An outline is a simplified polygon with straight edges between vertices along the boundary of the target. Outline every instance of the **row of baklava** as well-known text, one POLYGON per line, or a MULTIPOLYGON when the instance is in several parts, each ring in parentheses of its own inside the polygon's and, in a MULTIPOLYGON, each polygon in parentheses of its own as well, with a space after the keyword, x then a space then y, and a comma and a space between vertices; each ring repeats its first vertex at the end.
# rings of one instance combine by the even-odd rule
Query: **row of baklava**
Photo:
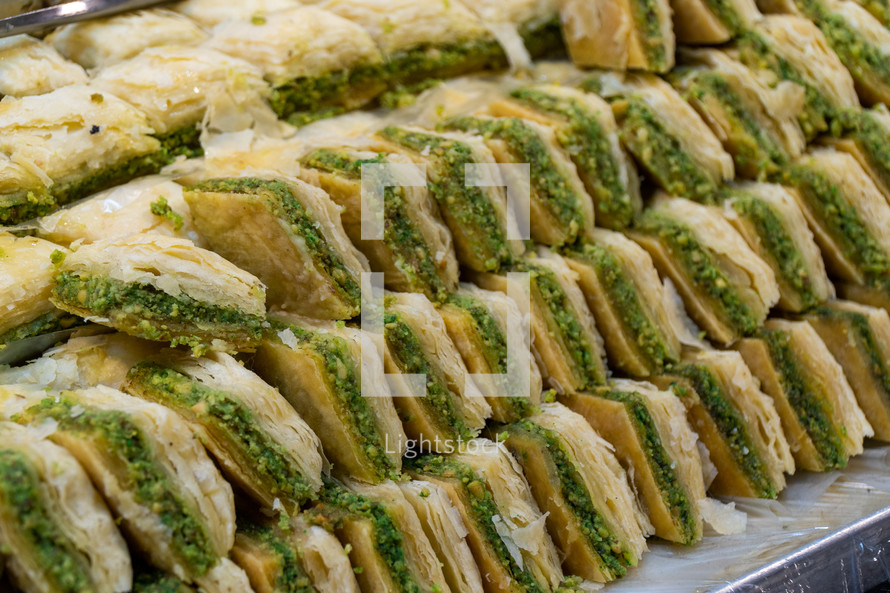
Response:
POLYGON ((0 223, 16 224, 103 189, 158 170, 179 155, 200 155, 200 131, 233 131, 251 128, 278 135, 292 129, 277 118, 296 123, 359 107, 379 98, 385 104, 400 102, 399 96, 411 87, 423 88, 439 79, 482 70, 504 70, 512 59, 518 67, 529 65, 530 59, 563 52, 557 8, 550 2, 484 2, 480 3, 364 0, 308 5, 292 0, 227 4, 190 1, 175 6, 180 12, 151 10, 61 27, 44 41, 19 37, 6 41, 0 50, 0 87, 7 96, 0 108, 0 223))
MULTIPOLYGON (((559 53, 563 44, 558 7, 548 2, 472 3, 436 2, 365 0, 332 0, 319 6, 298 4, 294 1, 222 5, 192 0, 176 6, 181 12, 154 10, 62 27, 45 41, 16 37, 0 47, 0 92, 10 95, 0 107, 0 222, 16 224, 102 189, 156 171, 179 155, 200 154, 200 133, 252 128, 267 134, 287 134, 292 129, 279 123, 281 117, 296 124, 364 105, 376 99, 392 106, 442 78, 475 71, 529 66, 530 59, 559 53)), ((724 27, 703 39, 680 37, 687 42, 719 42, 734 37, 743 62, 806 87, 806 109, 800 120, 807 139, 825 130, 832 110, 858 105, 856 90, 868 104, 887 100, 889 74, 883 70, 890 33, 870 12, 851 1, 773 2, 763 8, 797 13, 812 18, 821 30, 799 17, 762 17, 750 0, 722 3, 675 1, 675 23, 706 23, 689 29, 705 32, 707 23, 724 27), (847 74, 835 74, 838 57, 854 76, 855 91, 847 74)), ((628 33, 652 20, 656 37, 671 29, 668 0, 636 0, 626 3, 567 3, 561 7, 567 44, 579 65, 647 69, 646 60, 583 60, 580 55, 607 56, 606 48, 638 56, 655 48, 661 52, 663 64, 649 69, 667 73, 674 64, 674 44, 635 38, 618 44, 614 32, 628 33)), ((685 81, 706 95, 721 94, 718 81, 685 81)), ((681 50, 679 72, 710 58, 681 50)), ((767 108, 782 113, 797 96, 775 98, 767 108)), ((865 124, 849 120, 848 128, 865 124)), ((784 145, 768 147, 781 153, 784 145)))

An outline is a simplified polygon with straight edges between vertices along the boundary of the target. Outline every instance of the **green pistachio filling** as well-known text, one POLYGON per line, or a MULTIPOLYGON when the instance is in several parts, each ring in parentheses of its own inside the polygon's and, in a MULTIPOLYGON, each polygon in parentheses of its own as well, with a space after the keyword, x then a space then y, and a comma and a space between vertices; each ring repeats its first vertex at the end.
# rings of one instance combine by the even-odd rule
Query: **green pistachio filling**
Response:
POLYGON ((53 183, 49 188, 23 189, 15 194, 3 196, 0 202, 0 225, 15 225, 34 218, 48 215, 60 207, 108 188, 125 183, 135 178, 156 173, 180 155, 195 157, 203 154, 199 141, 200 132, 194 125, 157 137, 161 144, 159 151, 134 157, 128 160, 106 167, 100 171, 83 175, 73 180, 53 183))
MULTIPOLYGON (((58 206, 64 205, 113 186, 129 181, 134 178, 159 172, 161 168, 169 163, 172 159, 164 148, 157 152, 136 157, 118 164, 107 167, 101 171, 81 177, 75 181, 60 183, 54 183, 49 190, 58 206)), ((50 212, 46 211, 39 214, 44 215, 50 212)))
POLYGON ((275 529, 271 527, 261 526, 239 517, 237 527, 238 533, 247 536, 251 541, 259 546, 263 553, 273 558, 278 571, 274 586, 275 593, 317 593, 305 571, 299 554, 296 548, 285 539, 281 537, 275 529))
POLYGON ((184 220, 181 214, 177 213, 169 204, 167 200, 164 196, 159 196, 157 200, 150 203, 149 209, 152 214, 164 218, 172 224, 174 231, 178 231, 181 230, 184 224, 184 220))
POLYGON ((33 320, 19 325, 7 331, 0 335, 0 350, 4 349, 8 344, 21 340, 41 335, 71 328, 84 323, 82 319, 76 316, 67 314, 60 310, 54 310, 40 316, 33 320))
POLYGON ((545 589, 540 586, 531 573, 518 565, 495 528, 494 517, 502 514, 486 484, 485 477, 477 473, 468 465, 447 456, 430 455, 408 461, 409 468, 415 472, 449 480, 459 484, 473 526, 480 531, 489 547, 493 550, 502 565, 525 593, 544 593, 545 589))
POLYGON ((288 223, 292 232, 301 238, 316 268, 324 273, 330 280, 330 288, 344 301, 357 307, 361 304, 361 291, 359 279, 355 278, 345 264, 342 257, 324 235, 314 214, 302 205, 288 185, 281 181, 247 177, 204 180, 186 190, 188 191, 232 193, 254 196, 265 201, 266 206, 273 215, 288 223))
POLYGON ((890 84, 890 63, 888 54, 879 46, 870 41, 840 14, 832 12, 821 0, 796 0, 796 4, 806 16, 810 18, 822 31, 828 42, 855 80, 869 87, 879 85, 886 89, 890 84))
POLYGON ((640 231, 658 237, 668 249, 671 255, 683 269, 695 288, 712 303, 716 313, 737 331, 744 335, 752 334, 759 325, 759 320, 747 304, 743 301, 726 275, 720 267, 716 258, 711 251, 699 242, 693 230, 683 223, 674 220, 663 214, 650 210, 643 214, 638 226, 640 231))
POLYGON ((566 256, 577 258, 593 268, 599 282, 604 289, 611 307, 623 325, 625 337, 639 355, 645 359, 647 367, 657 374, 663 372, 665 366, 677 361, 675 353, 669 351, 664 334, 641 299, 632 279, 627 275, 620 260, 606 248, 598 245, 587 244, 570 250, 566 256))
POLYGON ((495 70, 505 68, 508 64, 507 57, 499 43, 494 38, 488 38, 433 45, 422 45, 403 50, 399 50, 387 56, 383 69, 383 73, 390 85, 412 83, 431 78, 452 78, 465 73, 491 69, 495 70))
POLYGON ((463 293, 455 293, 448 296, 447 305, 452 305, 460 309, 469 316, 477 330, 477 338, 483 347, 483 354, 492 373, 506 373, 507 351, 506 337, 494 317, 483 303, 471 295, 463 293))
POLYGON ((369 102, 378 89, 382 90, 383 85, 380 80, 382 65, 366 64, 332 72, 321 76, 313 77, 303 76, 273 88, 269 100, 272 109, 281 118, 287 118, 297 112, 319 112, 334 105, 345 106, 355 102, 355 98, 367 94, 369 102))
MULTIPOLYGON (((307 519, 312 523, 330 529, 338 529, 347 521, 353 518, 359 518, 369 521, 373 528, 374 548, 379 554, 383 565, 387 568, 400 593, 421 593, 422 589, 412 575, 404 554, 403 535, 384 505, 369 498, 350 491, 330 478, 325 478, 325 484, 322 491, 322 503, 307 511, 307 519)), ((364 567, 354 567, 357 572, 364 567)))
POLYGON ((174 576, 165 574, 156 570, 151 570, 137 574, 134 580, 134 585, 132 593, 194 593, 193 589, 174 576))
POLYGON ((141 362, 130 370, 127 377, 131 388, 137 395, 175 409, 191 421, 199 423, 221 440, 227 443, 227 448, 246 473, 253 474, 254 481, 263 484, 271 495, 288 497, 299 505, 313 497, 315 493, 303 474, 292 460, 292 454, 262 428, 249 408, 235 396, 224 391, 211 388, 175 370, 150 362, 141 362))
POLYGON ((156 137, 161 143, 162 160, 163 164, 168 164, 174 160, 177 156, 184 156, 187 158, 195 158, 203 156, 204 152, 200 142, 201 129, 198 124, 192 124, 156 137))
POLYGON ((655 0, 631 0, 630 5, 636 29, 640 32, 640 38, 648 65, 647 70, 655 72, 666 72, 670 67, 670 60, 667 52, 666 43, 662 29, 660 4, 655 0))
POLYGON ((567 233, 566 242, 570 243, 574 241, 578 233, 586 224, 582 208, 583 200, 587 198, 575 192, 566 178, 562 175, 542 138, 528 123, 519 118, 478 118, 466 116, 451 119, 446 122, 446 127, 463 131, 479 133, 486 139, 495 138, 505 142, 517 163, 529 164, 531 186, 535 197, 541 202, 560 227, 567 233))
POLYGON ((27 456, 17 450, 5 449, 0 451, 0 515, 7 524, 12 524, 27 549, 15 551, 31 557, 31 562, 40 567, 54 590, 69 593, 92 593, 99 590, 92 581, 88 560, 84 557, 50 514, 37 471, 27 456))
POLYGON ((798 189, 805 199, 810 211, 821 223, 839 246, 844 257, 850 261, 870 279, 890 274, 890 257, 867 228, 855 206, 847 201, 840 186, 831 181, 825 173, 814 166, 794 166, 785 172, 785 181, 798 189))
MULTIPOLYGON (((707 366, 699 364, 686 364, 674 370, 680 376, 690 381, 700 400, 718 429, 736 464, 746 477, 754 491, 762 498, 775 498, 777 494, 775 487, 767 472, 767 467, 753 441, 749 431, 749 426, 740 412, 725 393, 719 381, 707 366)), ((675 390, 680 397, 687 396, 682 390, 675 390)))
MULTIPOLYGON (((469 316, 476 330, 475 335, 477 341, 481 346, 481 350, 489 369, 489 373, 502 375, 506 377, 504 387, 513 392, 517 391, 517 376, 508 374, 508 360, 507 339, 500 326, 485 304, 469 294, 461 293, 453 293, 447 298, 446 305, 455 306, 469 316)), ((527 397, 498 398, 505 403, 509 414, 512 418, 517 419, 527 416, 532 412, 532 405, 527 397)))
POLYGON ((806 432, 820 457, 825 470, 844 467, 847 462, 842 436, 831 420, 831 404, 811 387, 806 377, 806 371, 800 366, 797 356, 790 345, 791 336, 787 331, 762 329, 758 333, 758 337, 764 341, 767 346, 775 369, 779 372, 782 388, 787 399, 795 413, 801 426, 806 432))
POLYGON ((375 414, 368 401, 361 393, 360 370, 356 365, 346 340, 335 335, 325 334, 291 325, 271 321, 272 331, 278 332, 288 330, 292 332, 298 343, 298 347, 314 353, 323 364, 325 377, 330 386, 330 391, 339 401, 339 417, 349 424, 350 435, 356 440, 362 453, 381 479, 399 479, 399 470, 386 454, 385 442, 375 414))
POLYGON ((437 78, 431 78, 414 83, 403 85, 397 85, 381 94, 378 98, 379 105, 386 109, 397 109, 409 107, 415 103, 420 94, 427 90, 440 85, 443 81, 437 78))
POLYGON ((317 121, 335 117, 344 113, 348 110, 344 107, 336 106, 322 108, 314 111, 305 111, 295 112, 286 118, 287 123, 297 128, 300 128, 317 121))
POLYGON ((582 587, 585 581, 581 577, 573 575, 574 576, 567 576, 554 591, 554 593, 586 593, 582 587))
POLYGON ((390 126, 380 131, 383 138, 397 143, 413 151, 429 156, 434 165, 429 172, 429 189, 439 205, 459 228, 458 232, 467 238, 474 256, 482 263, 485 271, 496 271, 504 263, 508 263, 512 258, 506 239, 506 227, 486 194, 485 188, 465 185, 465 165, 476 165, 471 147, 463 142, 431 134, 413 132, 390 126))
MULTIPOLYGON (((625 576, 628 567, 636 564, 637 560, 631 551, 626 549, 595 505, 569 451, 556 431, 545 428, 529 420, 524 420, 509 426, 506 430, 508 434, 532 439, 540 444, 541 449, 545 451, 557 473, 560 492, 568 508, 577 521, 581 531, 588 543, 598 554, 606 570, 616 577, 625 576)), ((509 435, 505 444, 511 448, 509 435)))
MULTIPOLYGON (((414 288, 437 300, 445 298, 448 289, 439 273, 439 268, 427 242, 411 216, 409 205, 405 200, 404 188, 389 184, 384 190, 384 227, 383 241, 392 252, 395 265, 414 288)), ((337 151, 326 149, 318 149, 300 160, 303 165, 331 173, 340 174, 355 180, 361 179, 362 166, 366 164, 387 164, 386 156, 382 154, 370 159, 356 159, 344 151, 337 151)))
POLYGON ((890 370, 880 348, 876 337, 870 326, 868 318, 859 312, 839 310, 823 306, 812 311, 817 317, 838 320, 849 325, 851 330, 848 334, 851 344, 858 348, 861 353, 867 358, 873 376, 880 384, 884 401, 890 406, 890 370))
POLYGON ((773 51, 766 39, 753 30, 747 30, 742 32, 736 40, 739 51, 739 58, 744 64, 753 69, 764 69, 772 71, 779 79, 793 82, 805 87, 805 102, 804 109, 798 117, 799 122, 808 140, 811 140, 821 132, 827 131, 836 111, 826 96, 818 89, 807 81, 791 63, 773 51))
POLYGON ((426 376, 426 396, 418 399, 427 410, 430 418, 444 433, 460 439, 470 439, 474 436, 455 404, 454 398, 458 396, 452 394, 445 381, 441 376, 422 347, 418 338, 410 324, 405 321, 401 314, 388 310, 384 314, 384 335, 388 347, 402 373, 409 374, 421 374, 426 376))
POLYGON ((145 339, 170 342, 174 345, 185 344, 202 353, 210 339, 218 337, 236 343, 254 342, 262 337, 264 318, 234 309, 201 302, 183 294, 172 296, 150 285, 122 282, 107 277, 95 276, 84 277, 72 272, 62 272, 57 275, 53 295, 56 301, 79 311, 87 311, 92 315, 108 318, 115 327, 121 327, 145 339))
POLYGON ((693 544, 699 535, 696 523, 697 512, 685 489, 676 470, 676 462, 671 459, 663 444, 654 421, 644 400, 640 394, 604 389, 597 392, 597 395, 623 404, 632 423, 640 443, 646 455, 651 470, 662 497, 671 514, 674 522, 682 534, 683 542, 687 544, 693 544))
POLYGON ((838 115, 844 129, 844 135, 854 140, 865 156, 871 172, 875 173, 884 188, 890 188, 890 133, 868 109, 847 109, 838 115))
POLYGON ((576 368, 574 373, 578 382, 577 389, 582 390, 606 383, 605 370, 597 355, 598 347, 589 341, 566 292, 560 284, 554 272, 546 267, 525 261, 516 263, 515 271, 527 272, 531 275, 532 290, 538 294, 545 305, 552 320, 551 333, 559 332, 558 338, 566 355, 573 363, 576 368))
POLYGON ((0 197, 0 224, 7 226, 13 226, 31 219, 47 215, 57 209, 60 205, 57 199, 52 194, 48 188, 42 188, 22 189, 12 194, 6 194, 0 197))
POLYGON ((768 254, 769 263, 782 279, 799 297, 804 310, 816 305, 820 302, 813 288, 812 277, 803 255, 786 229, 780 216, 769 204, 754 195, 740 193, 735 195, 731 207, 754 226, 761 246, 768 254))
POLYGON ((551 16, 524 22, 519 28, 519 34, 530 56, 535 59, 551 57, 565 57, 566 50, 562 35, 561 19, 557 13, 551 16))
POLYGON ((203 576, 218 560, 213 550, 207 526, 202 522, 197 512, 184 497, 156 457, 157 453, 150 439, 127 413, 114 410, 103 410, 80 405, 76 401, 63 396, 59 401, 49 398, 25 411, 26 419, 35 420, 51 418, 58 422, 58 430, 69 433, 89 442, 106 457, 122 489, 130 494, 137 503, 149 509, 168 530, 169 544, 173 552, 192 575, 203 576))
POLYGON ((689 198, 704 203, 716 203, 719 199, 719 180, 712 179, 690 155, 678 138, 669 134, 661 121, 659 116, 641 97, 631 96, 620 103, 623 112, 618 115, 621 139, 626 147, 652 175, 659 185, 672 195, 689 198))
POLYGON ((691 80, 684 94, 686 99, 694 101, 707 110, 709 101, 714 100, 720 105, 722 119, 728 122, 730 129, 726 143, 730 147, 736 165, 740 171, 753 171, 761 178, 777 173, 786 162, 787 158, 783 149, 756 120, 722 74, 714 71, 690 73, 691 80))
POLYGON ((867 10, 886 27, 890 27, 890 2, 887 0, 855 0, 857 4, 858 4, 867 10))
POLYGON ((628 191, 621 179, 621 166, 612 151, 612 145, 595 114, 576 99, 556 96, 536 89, 523 88, 512 91, 511 96, 533 108, 560 116, 567 122, 556 130, 557 140, 583 174, 585 184, 595 203, 597 224, 616 229, 625 228, 631 224, 635 213, 635 207, 628 191))
POLYGON ((733 35, 739 34, 747 28, 741 16, 736 9, 735 4, 732 0, 705 0, 705 3, 708 8, 721 22, 730 32, 733 35))

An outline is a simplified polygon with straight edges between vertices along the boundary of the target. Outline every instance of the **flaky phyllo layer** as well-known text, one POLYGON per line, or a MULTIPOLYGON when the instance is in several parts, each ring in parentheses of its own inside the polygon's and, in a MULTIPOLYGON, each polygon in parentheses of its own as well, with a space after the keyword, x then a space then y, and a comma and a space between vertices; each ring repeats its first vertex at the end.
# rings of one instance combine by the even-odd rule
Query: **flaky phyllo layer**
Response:
POLYGON ((108 388, 97 388, 63 393, 57 398, 49 397, 24 409, 16 418, 35 426, 54 425, 52 440, 69 450, 88 472, 108 504, 121 519, 126 532, 154 564, 188 582, 196 582, 209 590, 220 591, 220 582, 246 583, 246 577, 225 556, 232 543, 234 528, 234 507, 231 487, 222 478, 202 447, 193 440, 185 422, 172 411, 159 405, 145 402, 108 388))
POLYGON ((184 194, 198 228, 213 249, 244 269, 256 274, 267 288, 270 307, 301 314, 338 319, 353 318, 360 310, 360 274, 368 269, 367 262, 346 237, 334 206, 324 191, 296 179, 271 179, 250 177, 209 179, 187 188, 184 194), (295 291, 296 286, 313 286, 312 297, 295 291), (265 249, 257 250, 256 242, 261 241, 265 249))
POLYGON ((523 467, 536 500, 541 508, 553 515, 551 533, 567 558, 566 568, 585 578, 602 582, 609 581, 624 575, 629 567, 635 565, 646 546, 644 537, 649 528, 630 491, 624 472, 607 445, 581 416, 559 404, 545 404, 539 413, 530 418, 508 426, 505 430, 505 443, 523 467))
POLYGON ((265 322, 265 289, 257 278, 233 265, 215 253, 197 247, 188 240, 149 234, 138 234, 121 239, 103 240, 82 247, 60 263, 53 291, 53 302, 62 309, 146 339, 189 345, 196 351, 250 347, 259 341, 265 322))
POLYGON ((383 376, 383 363, 367 335, 355 329, 317 322, 291 316, 272 320, 272 333, 258 349, 254 366, 259 375, 276 387, 306 421, 321 441, 326 456, 334 465, 334 474, 361 478, 365 481, 374 482, 398 476, 406 439, 383 376))
POLYGON ((158 359, 139 363, 130 370, 125 389, 137 396, 163 404, 180 412, 203 437, 208 448, 220 462, 229 477, 271 509, 275 500, 289 500, 296 506, 314 498, 321 486, 320 476, 322 463, 318 438, 281 395, 231 357, 221 353, 202 359, 189 358, 171 353, 158 359))
POLYGON ((77 590, 125 591, 131 586, 133 573, 126 545, 115 527, 113 519, 76 459, 62 448, 44 439, 40 432, 2 421, 0 428, 0 537, 4 546, 17 551, 7 565, 15 583, 24 588, 53 591, 77 590))
POLYGON ((405 167, 414 163, 404 155, 393 153, 386 154, 344 147, 336 149, 321 148, 312 151, 300 160, 306 169, 301 173, 305 179, 322 187, 338 205, 344 208, 343 218, 344 228, 351 241, 366 255, 374 268, 383 270, 385 286, 393 290, 424 292, 433 300, 440 300, 456 286, 458 271, 451 235, 438 215, 438 210, 426 186, 400 186, 403 181, 397 173, 385 170, 388 166, 405 167), (383 221, 382 238, 362 238, 362 222, 369 217, 363 214, 362 190, 363 171, 381 172, 375 180, 383 184, 383 221))

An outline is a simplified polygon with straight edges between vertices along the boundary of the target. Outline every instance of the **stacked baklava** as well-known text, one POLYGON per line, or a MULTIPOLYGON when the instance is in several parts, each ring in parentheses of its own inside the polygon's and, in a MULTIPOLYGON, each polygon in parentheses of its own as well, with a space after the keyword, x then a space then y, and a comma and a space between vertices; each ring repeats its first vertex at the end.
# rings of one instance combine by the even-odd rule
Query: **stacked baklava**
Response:
POLYGON ((778 497, 795 471, 828 471, 846 466, 870 437, 890 442, 890 130, 889 12, 880 3, 843 0, 601 0, 589 1, 253 0, 247 3, 188 0, 171 6, 60 27, 43 40, 19 36, 0 49, 0 361, 0 585, 27 593, 220 592, 243 593, 570 593, 620 578, 644 561, 649 536, 682 545, 744 528, 744 515, 714 497, 778 497))

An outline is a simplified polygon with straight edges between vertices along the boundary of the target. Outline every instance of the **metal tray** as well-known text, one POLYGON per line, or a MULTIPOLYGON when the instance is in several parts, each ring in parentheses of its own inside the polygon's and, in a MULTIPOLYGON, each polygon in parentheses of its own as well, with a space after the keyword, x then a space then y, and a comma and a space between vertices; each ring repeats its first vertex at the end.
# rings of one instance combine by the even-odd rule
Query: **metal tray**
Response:
POLYGON ((879 511, 801 549, 714 591, 714 593, 767 593, 792 591, 811 592, 851 592, 863 593, 890 580, 890 506, 879 511))
POLYGON ((605 592, 690 593, 771 593, 778 592, 821 593, 862 593, 890 579, 890 445, 868 444, 863 455, 853 458, 846 469, 823 474, 805 472, 789 477, 788 486, 777 500, 727 499, 749 515, 746 533, 726 536, 706 532, 704 539, 695 546, 686 547, 650 540, 649 549, 638 566, 623 579, 606 587, 605 592))

